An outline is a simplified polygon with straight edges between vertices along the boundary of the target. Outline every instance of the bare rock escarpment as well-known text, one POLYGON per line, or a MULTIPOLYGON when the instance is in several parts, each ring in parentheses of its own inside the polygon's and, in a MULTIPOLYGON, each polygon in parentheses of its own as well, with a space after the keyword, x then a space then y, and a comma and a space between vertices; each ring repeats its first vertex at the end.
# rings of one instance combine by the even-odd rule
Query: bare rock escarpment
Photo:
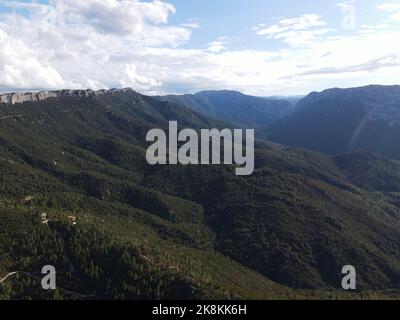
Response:
POLYGON ((11 104, 13 105, 26 102, 36 102, 45 100, 51 98, 60 98, 64 97, 81 98, 89 98, 98 96, 103 95, 111 95, 117 93, 123 93, 134 92, 134 90, 130 88, 123 88, 125 89, 120 89, 100 90, 96 91, 88 89, 89 90, 69 90, 49 91, 45 91, 34 93, 29 92, 23 93, 8 93, 0 95, 0 104, 11 104))

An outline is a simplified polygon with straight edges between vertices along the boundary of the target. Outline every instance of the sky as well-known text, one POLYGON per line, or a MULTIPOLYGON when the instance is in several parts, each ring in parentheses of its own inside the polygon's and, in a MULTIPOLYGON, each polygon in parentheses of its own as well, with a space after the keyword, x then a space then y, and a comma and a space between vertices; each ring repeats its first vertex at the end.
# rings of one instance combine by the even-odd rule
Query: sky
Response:
POLYGON ((334 87, 352 87, 373 84, 399 84, 400 64, 400 0, 386 0, 209 0, 153 0, 70 0, 6 1, 0 0, 0 92, 29 91, 64 89, 101 89, 129 87, 147 95, 193 93, 198 91, 229 89, 259 96, 288 95, 301 95, 334 87))

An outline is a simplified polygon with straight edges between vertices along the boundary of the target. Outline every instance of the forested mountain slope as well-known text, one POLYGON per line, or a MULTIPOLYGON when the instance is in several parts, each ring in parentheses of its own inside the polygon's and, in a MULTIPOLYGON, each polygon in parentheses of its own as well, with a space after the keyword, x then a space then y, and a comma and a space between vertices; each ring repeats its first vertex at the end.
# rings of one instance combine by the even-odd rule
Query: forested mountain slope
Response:
POLYGON ((329 89, 319 93, 312 93, 297 103, 295 112, 275 123, 265 131, 261 131, 272 141, 289 146, 310 149, 333 155, 352 151, 363 150, 379 153, 392 158, 400 159, 400 150, 399 146, 400 134, 400 86, 368 86, 359 88, 343 89, 329 89))
POLYGON ((261 143, 256 153, 256 172, 251 177, 237 177, 230 166, 149 166, 145 159, 145 135, 150 128, 166 128, 169 120, 177 120, 182 127, 205 128, 226 125, 181 106, 140 95, 134 91, 114 92, 97 96, 60 96, 40 101, 0 106, 0 278, 11 272, 20 271, 0 285, 0 298, 132 299, 173 298, 248 298, 258 299, 315 297, 326 298, 343 296, 347 298, 372 297, 400 285, 400 214, 397 176, 392 169, 400 164, 394 161, 388 163, 371 154, 367 164, 372 176, 359 180, 357 168, 343 158, 330 158, 317 153, 290 149, 272 149, 261 143), (357 267, 359 288, 364 294, 347 295, 340 291, 341 269, 346 263, 357 267), (46 263, 57 267, 59 290, 49 294, 39 289, 40 268, 46 263), (382 174, 392 176, 392 187, 386 189, 378 179, 382 174), (47 226, 40 221, 44 212, 50 220, 47 226), (77 217, 77 226, 72 226, 69 217, 77 217))
POLYGON ((224 90, 222 91, 205 91, 194 94, 162 96, 157 98, 163 101, 168 101, 182 105, 209 116, 223 120, 232 122, 238 125, 253 128, 266 125, 271 124, 289 114, 294 110, 294 106, 290 102, 283 99, 263 98, 246 95, 239 92, 224 90))

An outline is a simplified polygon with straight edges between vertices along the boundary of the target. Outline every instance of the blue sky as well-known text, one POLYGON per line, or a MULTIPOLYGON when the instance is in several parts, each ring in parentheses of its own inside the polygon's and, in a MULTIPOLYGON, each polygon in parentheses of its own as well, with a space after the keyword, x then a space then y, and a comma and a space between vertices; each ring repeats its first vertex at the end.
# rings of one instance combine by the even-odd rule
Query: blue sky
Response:
POLYGON ((280 1, 272 0, 204 0, 200 1, 174 0, 176 1, 168 1, 178 8, 177 14, 171 17, 171 23, 183 23, 189 19, 197 19, 201 24, 201 30, 193 33, 192 40, 190 44, 194 46, 200 46, 212 41, 216 38, 224 36, 238 37, 241 41, 238 41, 233 45, 256 48, 264 48, 272 45, 266 41, 261 41, 255 34, 251 32, 254 25, 265 23, 274 23, 281 17, 295 17, 307 12, 312 12, 320 14, 324 16, 333 23, 338 23, 341 16, 341 9, 336 6, 337 1, 320 1, 310 0, 302 1, 286 0, 280 1))
POLYGON ((0 91, 35 90, 70 88, 91 88, 130 87, 147 94, 184 93, 210 89, 231 89, 257 95, 296 95, 332 87, 348 87, 371 84, 395 84, 400 70, 400 2, 391 0, 313 0, 180 0, 160 1, 120 0, 70 0, 26 1, 0 1, 0 91))

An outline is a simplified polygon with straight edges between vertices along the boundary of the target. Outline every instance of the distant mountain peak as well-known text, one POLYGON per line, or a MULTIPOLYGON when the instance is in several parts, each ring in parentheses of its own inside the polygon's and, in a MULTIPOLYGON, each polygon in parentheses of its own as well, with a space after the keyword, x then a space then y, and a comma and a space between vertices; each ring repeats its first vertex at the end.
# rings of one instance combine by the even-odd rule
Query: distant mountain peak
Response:
POLYGON ((289 101, 274 99, 267 99, 260 97, 247 95, 237 91, 227 90, 211 90, 207 91, 202 91, 194 94, 166 96, 156 97, 160 100, 174 102, 206 115, 241 126, 248 126, 255 127, 268 125, 272 123, 293 111, 294 107, 289 101))
POLYGON ((321 92, 314 92, 298 102, 298 110, 311 104, 318 104, 322 105, 326 104, 328 100, 344 103, 344 101, 349 104, 359 103, 364 109, 368 116, 368 119, 372 121, 383 120, 398 124, 400 121, 400 86, 398 85, 387 86, 379 85, 369 85, 369 86, 350 88, 345 89, 337 88, 328 89, 321 92))
POLYGON ((223 90, 205 90, 197 92, 196 94, 202 94, 219 93, 234 93, 243 94, 243 93, 238 91, 226 89, 221 89, 223 90))
POLYGON ((354 95, 354 94, 358 95, 368 93, 374 94, 372 93, 389 92, 395 90, 400 90, 400 85, 391 85, 387 86, 383 85, 369 85, 365 86, 359 87, 344 88, 340 88, 338 87, 326 89, 320 92, 316 91, 312 92, 303 99, 306 99, 310 97, 321 97, 329 95, 344 94, 354 95))
POLYGON ((132 88, 125 88, 121 89, 112 89, 108 90, 104 89, 95 91, 90 89, 84 90, 70 90, 68 89, 51 91, 31 92, 9 93, 4 94, 0 95, 0 103, 13 105, 25 102, 33 102, 42 101, 51 98, 71 97, 80 98, 88 98, 95 97, 101 95, 110 95, 118 93, 122 93, 135 92, 132 88))
POLYGON ((268 138, 277 143, 293 147, 299 147, 331 154, 337 154, 362 149, 385 155, 393 158, 400 159, 400 150, 398 143, 400 136, 400 86, 396 85, 389 86, 375 85, 370 85, 362 87, 344 89, 334 88, 319 92, 313 92, 297 103, 295 112, 278 123, 268 129, 269 133, 268 138))

